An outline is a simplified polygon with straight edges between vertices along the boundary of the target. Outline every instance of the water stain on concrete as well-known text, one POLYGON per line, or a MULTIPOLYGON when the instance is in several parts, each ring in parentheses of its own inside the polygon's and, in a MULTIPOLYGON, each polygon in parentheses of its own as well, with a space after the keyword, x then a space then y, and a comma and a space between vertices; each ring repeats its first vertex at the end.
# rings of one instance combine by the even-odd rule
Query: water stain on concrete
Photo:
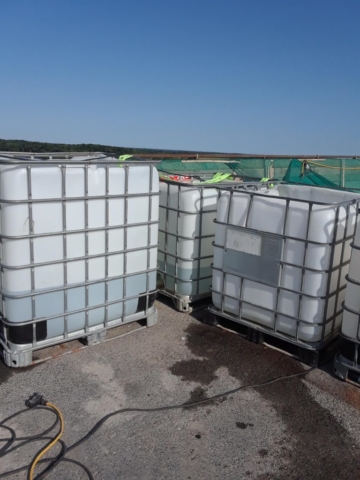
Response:
POLYGON ((249 427, 253 427, 255 425, 251 423, 236 422, 236 426, 240 429, 245 429, 249 427))
POLYGON ((352 479, 358 476, 360 465, 360 458, 355 454, 354 442, 344 427, 342 427, 330 412, 315 401, 302 381, 298 378, 288 381, 280 382, 271 386, 258 390, 261 395, 270 402, 287 427, 287 435, 292 446, 290 451, 287 445, 282 445, 282 450, 289 461, 289 465, 282 475, 278 475, 278 480, 285 480, 291 478, 302 478, 352 479))
POLYGON ((218 378, 217 371, 220 367, 225 367, 232 377, 242 380, 246 375, 259 352, 253 347, 260 347, 242 340, 240 337, 219 329, 203 325, 199 324, 191 324, 186 330, 186 344, 192 354, 196 357, 189 360, 178 361, 170 368, 170 372, 185 381, 195 382, 205 387, 218 378))
POLYGON ((190 396, 188 402, 186 403, 191 403, 200 401, 205 399, 208 398, 205 391, 201 386, 198 386, 190 392, 190 396))
MULTIPOLYGON (((329 411, 325 409, 314 400, 300 377, 298 377, 256 389, 259 394, 270 403, 286 426, 286 442, 279 446, 281 456, 287 460, 285 468, 276 475, 277 480, 321 479, 334 480, 340 478, 344 480, 357 478, 360 467, 360 459, 354 446, 354 442, 346 430, 329 411)), ((204 387, 216 380, 219 367, 226 367, 230 376, 236 378, 243 384, 261 383, 272 378, 302 371, 303 367, 299 362, 278 352, 250 342, 234 334, 215 327, 210 327, 199 323, 190 325, 187 329, 187 347, 196 358, 177 362, 169 370, 184 381, 197 382, 202 389, 202 396, 206 395, 204 387)), ((271 456, 272 452, 265 453, 260 449, 259 456, 271 456)), ((267 478, 266 473, 263 478, 267 478)))
POLYGON ((13 374, 13 369, 10 368, 4 365, 0 359, 0 385, 6 382, 13 374))
POLYGON ((39 366, 41 364, 32 365, 27 367, 19 368, 11 368, 6 366, 0 359, 0 386, 5 383, 14 375, 29 371, 39 366))
POLYGON ((208 397, 205 391, 201 386, 196 386, 190 393, 189 399, 184 403, 184 409, 194 409, 201 408, 205 406, 209 407, 210 406, 215 404, 215 401, 213 401, 209 400, 209 401, 199 405, 193 405, 191 404, 196 403, 203 400, 206 400, 208 397))

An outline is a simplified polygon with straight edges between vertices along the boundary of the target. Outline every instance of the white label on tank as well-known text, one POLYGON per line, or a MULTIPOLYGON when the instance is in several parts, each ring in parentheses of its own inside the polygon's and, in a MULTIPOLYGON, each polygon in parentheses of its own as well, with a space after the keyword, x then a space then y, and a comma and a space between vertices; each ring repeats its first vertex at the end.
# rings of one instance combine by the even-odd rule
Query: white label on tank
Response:
POLYGON ((253 255, 261 256, 261 246, 262 240, 261 236, 251 233, 245 232, 240 230, 236 230, 228 229, 227 232, 226 248, 253 255))

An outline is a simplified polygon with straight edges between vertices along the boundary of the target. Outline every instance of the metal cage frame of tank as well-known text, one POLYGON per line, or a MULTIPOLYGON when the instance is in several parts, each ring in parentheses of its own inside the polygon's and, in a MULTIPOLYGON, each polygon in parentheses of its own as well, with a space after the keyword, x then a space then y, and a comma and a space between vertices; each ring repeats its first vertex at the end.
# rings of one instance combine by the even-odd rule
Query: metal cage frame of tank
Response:
POLYGON ((341 334, 342 338, 347 340, 349 344, 353 347, 353 355, 351 360, 345 357, 341 350, 338 352, 334 358, 334 362, 333 367, 334 375, 341 379, 360 387, 360 344, 348 338, 341 334))
MULTIPOLYGON (((159 205, 159 209, 166 209, 165 230, 159 228, 159 231, 165 235, 165 245, 163 250, 159 247, 158 252, 164 255, 164 270, 158 268, 158 272, 164 277, 164 287, 158 286, 159 293, 172 299, 175 307, 178 311, 190 313, 192 309, 191 303, 206 299, 211 297, 211 291, 204 294, 199 294, 200 286, 200 281, 212 278, 212 274, 202 277, 200 275, 200 261, 213 258, 213 254, 204 256, 201 255, 202 245, 201 239, 206 238, 215 238, 215 234, 211 235, 202 235, 202 220, 204 212, 207 214, 212 213, 216 216, 216 209, 203 211, 203 195, 204 189, 212 188, 217 190, 219 199, 222 189, 226 188, 225 182, 218 184, 192 184, 165 179, 161 178, 161 182, 167 183, 166 206, 159 205), (180 197, 181 187, 192 188, 200 190, 200 207, 198 212, 191 212, 180 209, 180 197), (179 214, 194 215, 199 215, 199 235, 190 237, 183 236, 179 234, 179 214), (192 241, 199 240, 197 256, 191 259, 178 256, 178 239, 188 240, 192 241), (178 260, 187 261, 198 262, 197 273, 196 279, 184 280, 178 277, 178 260), (177 281, 184 283, 196 284, 196 294, 192 295, 182 295, 177 293, 177 281), (177 208, 173 208, 169 206, 170 190, 170 185, 178 186, 177 199, 177 208), (176 232, 168 232, 169 211, 177 212, 176 232), (168 238, 169 235, 176 238, 176 249, 175 254, 167 252, 168 238), (175 260, 175 275, 166 272, 167 258, 172 256, 175 260), (166 288, 166 281, 167 277, 173 278, 175 288, 173 292, 166 288)), ((280 183, 276 181, 272 182, 239 182, 239 186, 231 187, 237 190, 242 190, 257 189, 260 185, 264 187, 280 183)))
POLYGON ((84 339, 88 346, 105 340, 107 330, 120 325, 145 319, 147 327, 157 324, 157 310, 153 304, 158 290, 149 290, 149 274, 157 271, 157 268, 150 268, 150 250, 156 248, 158 244, 151 245, 151 225, 158 225, 159 221, 151 221, 152 198, 161 194, 152 191, 154 171, 150 167, 149 182, 149 192, 130 194, 128 189, 129 167, 155 165, 159 161, 149 160, 119 162, 117 158, 105 154, 88 152, 82 155, 94 155, 93 159, 71 160, 72 156, 78 156, 82 153, 24 154, 20 156, 1 152, 0 165, 26 166, 28 191, 28 198, 23 200, 0 200, 0 209, 3 203, 14 205, 27 204, 28 208, 30 235, 8 236, 1 234, 0 239, 30 239, 30 264, 12 267, 0 263, 1 272, 4 268, 11 269, 31 268, 31 293, 23 295, 9 295, 4 292, 1 279, 1 290, 2 300, 0 318, 0 352, 6 365, 16 368, 31 365, 34 351, 76 339, 84 339), (61 198, 32 199, 31 190, 31 170, 37 166, 45 167, 58 166, 61 170, 62 194, 61 198), (32 204, 42 202, 60 202, 62 206, 62 231, 39 234, 33 234, 32 204), (34 263, 33 238, 53 236, 63 235, 63 259, 54 261, 34 263), (138 274, 146 274, 146 291, 131 297, 126 297, 126 282, 123 280, 123 299, 114 301, 108 301, 108 281, 127 278, 138 274), (64 286, 39 291, 35 291, 34 267, 63 263, 64 275, 64 286), (35 319, 35 296, 60 291, 64 294, 64 313, 35 319), (5 298, 17 299, 31 297, 32 301, 32 320, 18 323, 8 322, 3 316, 5 298), (66 169, 67 165, 84 167, 85 195, 80 197, 66 197, 66 169), (78 230, 66 230, 66 201, 85 201, 85 228, 78 230), (128 198, 149 197, 148 222, 128 224, 128 198), (105 166, 105 195, 95 196, 88 196, 88 169, 94 165, 105 166), (64 317, 64 331, 62 335, 51 339, 37 340, 37 323, 64 317), (88 210, 89 200, 105 200, 105 227, 88 228, 88 210), (8 341, 8 327, 19 327, 32 324, 32 346, 24 348, 8 341), (66 236, 75 233, 85 233, 85 256, 67 259, 66 236), (126 273, 126 253, 147 250, 147 269, 131 274, 126 273), (109 167, 123 168, 125 172, 124 194, 109 195, 109 167), (128 227, 147 226, 147 246, 133 249, 128 248, 127 240, 128 227), (85 282, 67 286, 67 263, 80 260, 85 261, 85 282), (109 199, 124 199, 124 225, 109 226, 109 199), (70 288, 85 287, 85 308, 67 311, 67 293, 70 288), (105 253, 89 255, 89 232, 105 231, 105 253), (89 259, 105 257, 105 276, 102 280, 89 281, 89 259), (105 303, 89 307, 88 286, 98 283, 105 283, 105 303), (108 257, 117 254, 124 254, 124 274, 114 277, 108 277, 108 257), (109 253, 109 229, 124 229, 124 250, 109 253), (85 328, 80 331, 68 333, 68 315, 85 312, 85 328), (89 310, 105 308, 105 317, 102 324, 89 327, 89 310), (108 307, 114 304, 123 304, 122 317, 108 322, 108 307), (126 301, 138 299, 142 311, 126 316, 126 301))
MULTIPOLYGON (((345 347, 348 353, 349 347, 354 348, 351 360, 344 355, 341 348, 334 360, 334 374, 339 378, 355 384, 358 386, 360 385, 360 330, 359 332, 360 324, 360 312, 354 310, 346 305, 346 299, 343 305, 343 309, 354 315, 356 315, 358 320, 357 327, 357 335, 355 339, 346 335, 341 331, 340 335, 344 341, 343 348, 345 347), (356 378, 356 382, 350 379, 355 376, 356 378)), ((356 281, 348 275, 346 278, 348 282, 360 287, 360 282, 356 281)), ((360 246, 354 245, 354 241, 350 246, 354 249, 360 250, 360 246)))
MULTIPOLYGON (((221 310, 212 305, 209 308, 210 313, 244 325, 306 349, 316 351, 325 347, 335 337, 335 331, 340 331, 341 325, 335 329, 336 317, 342 313, 343 308, 336 312, 338 301, 339 292, 345 289, 346 285, 340 288, 341 275, 339 273, 336 291, 330 294, 331 273, 349 264, 350 260, 344 262, 344 244, 354 238, 359 214, 360 198, 332 204, 308 200, 293 199, 280 196, 275 199, 286 200, 286 205, 283 232, 276 235, 282 238, 283 242, 290 240, 300 241, 305 243, 303 262, 302 266, 290 264, 280 259, 280 272, 277 288, 275 310, 253 304, 241 299, 243 285, 245 277, 237 275, 240 279, 240 288, 239 297, 232 296, 216 290, 211 286, 211 292, 221 295, 221 310), (285 265, 294 266, 301 269, 301 290, 303 286, 305 271, 311 271, 328 274, 325 296, 310 295, 285 288, 280 286, 283 267, 285 265), (312 209, 314 205, 330 206, 336 210, 332 243, 315 242, 308 239, 309 229, 312 209), (296 319, 296 334, 292 336, 277 331, 277 320, 279 315, 290 317, 283 313, 278 311, 279 295, 281 290, 299 294, 299 302, 298 313, 296 319), (305 203, 309 205, 309 211, 305 239, 295 238, 285 235, 287 221, 290 202, 305 203), (308 244, 315 244, 332 247, 328 270, 315 270, 305 266, 308 244), (300 316, 303 297, 321 300, 325 300, 324 311, 324 321, 318 323, 308 322, 299 318, 300 316), (241 314, 243 303, 275 314, 274 326, 270 328, 243 318, 241 314), (336 241, 340 207, 346 207, 346 219, 349 219, 349 207, 355 204, 355 226, 353 235, 347 236, 348 222, 345 230, 343 239, 336 241), (299 339, 299 333, 300 325, 306 325, 314 327, 318 326, 322 327, 321 337, 320 341, 312 343, 299 339), (224 297, 239 301, 239 310, 237 316, 224 311, 224 297), (334 313, 327 321, 326 316, 329 299, 336 294, 334 313), (342 245, 339 266, 333 267, 335 248, 338 243, 342 245), (325 328, 332 321, 331 334, 325 339, 325 328)), ((215 219, 215 223, 236 228, 236 226, 229 224, 231 207, 234 190, 226 189, 230 195, 227 222, 221 222, 215 219)), ((254 196, 261 196, 255 192, 245 192, 251 196, 244 228, 247 228, 251 208, 254 196)), ((226 274, 223 270, 212 265, 212 269, 222 272, 222 280, 224 284, 226 274)), ((214 243, 214 247, 225 249, 226 247, 214 243)), ((250 278, 256 283, 264 284, 264 282, 250 278)))

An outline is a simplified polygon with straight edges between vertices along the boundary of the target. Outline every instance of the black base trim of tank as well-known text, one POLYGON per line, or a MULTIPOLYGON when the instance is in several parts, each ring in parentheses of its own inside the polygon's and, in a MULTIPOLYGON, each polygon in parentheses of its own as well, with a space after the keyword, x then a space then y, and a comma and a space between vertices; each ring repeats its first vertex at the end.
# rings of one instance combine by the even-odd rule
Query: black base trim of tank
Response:
MULTIPOLYGON (((16 344, 26 344, 33 343, 33 324, 18 326, 7 326, 7 338, 11 343, 16 344)), ((36 337, 36 341, 44 341, 47 337, 47 321, 42 321, 37 323, 35 329, 36 337)))
MULTIPOLYGON (((147 310, 146 309, 146 300, 147 296, 146 293, 142 293, 144 294, 139 294, 141 295, 138 300, 138 304, 136 313, 147 310)), ((150 308, 153 306, 158 294, 157 290, 152 292, 149 292, 148 297, 148 308, 150 308)))
POLYGON ((357 344, 353 342, 346 339, 342 339, 342 345, 341 343, 340 353, 343 357, 351 362, 353 362, 355 357, 355 351, 357 347, 357 344))
POLYGON ((311 367, 321 366, 330 362, 338 351, 341 350, 343 339, 338 336, 322 347, 318 350, 306 348, 300 345, 285 340, 242 323, 227 319, 211 312, 209 312, 202 321, 205 323, 214 326, 222 326, 232 331, 254 343, 261 344, 265 344, 268 348, 273 348, 297 359, 311 367))

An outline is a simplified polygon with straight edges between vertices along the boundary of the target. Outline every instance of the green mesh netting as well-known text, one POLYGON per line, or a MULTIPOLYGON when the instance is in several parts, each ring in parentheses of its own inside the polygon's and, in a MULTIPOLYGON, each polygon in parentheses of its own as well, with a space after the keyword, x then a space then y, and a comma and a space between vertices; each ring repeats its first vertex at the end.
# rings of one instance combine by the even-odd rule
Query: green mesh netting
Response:
POLYGON ((303 162, 296 159, 293 159, 291 162, 283 179, 287 183, 292 183, 308 185, 326 187, 326 188, 339 189, 343 190, 343 188, 316 172, 310 167, 306 167, 303 162))
POLYGON ((211 159, 207 160, 195 160, 193 161, 177 159, 163 159, 157 167, 158 171, 170 174, 191 175, 214 174, 219 172, 224 173, 230 173, 235 174, 241 177, 245 180, 259 180, 264 177, 269 178, 274 176, 270 174, 271 160, 265 159, 250 159, 243 158, 239 159, 235 159, 212 161, 211 159))
POLYGON ((331 188, 338 187, 342 187, 348 190, 360 190, 360 159, 341 158, 306 161, 308 166, 304 175, 298 174, 304 161, 293 158, 280 158, 276 159, 252 158, 235 158, 227 160, 225 159, 216 161, 211 159, 207 160, 199 160, 163 159, 157 167, 159 171, 170 174, 191 175, 214 174, 219 172, 224 173, 234 173, 244 179, 244 181, 257 181, 263 178, 275 179, 281 181, 291 181, 291 183, 305 183, 313 185, 320 185, 327 186, 331 188))
POLYGON ((317 173, 339 186, 343 187, 348 190, 360 190, 360 159, 338 158, 340 159, 328 159, 309 162, 309 166, 312 171, 317 173))

